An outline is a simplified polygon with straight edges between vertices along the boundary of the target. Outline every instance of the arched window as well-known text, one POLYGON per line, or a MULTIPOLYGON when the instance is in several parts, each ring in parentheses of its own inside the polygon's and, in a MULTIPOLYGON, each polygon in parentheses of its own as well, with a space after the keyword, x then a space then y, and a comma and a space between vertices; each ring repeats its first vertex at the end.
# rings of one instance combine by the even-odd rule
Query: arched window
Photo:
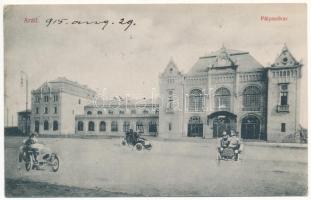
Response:
POLYGON ((94 131, 95 125, 93 121, 90 121, 88 124, 88 131, 94 131))
POLYGON ((106 125, 105 121, 101 121, 99 126, 99 130, 102 131, 106 131, 106 125))
POLYGON ((84 125, 82 121, 79 121, 78 124, 78 131, 83 131, 84 127, 83 128, 84 125))
POLYGON ((117 132, 118 130, 118 125, 117 121, 112 121, 111 124, 111 131, 113 132, 117 132))
POLYGON ((149 132, 154 133, 158 132, 157 131, 157 123, 154 121, 150 121, 149 124, 149 132))
POLYGON ((92 113, 93 112, 89 111, 88 110, 87 115, 92 115, 92 113))
POLYGON ((123 126, 123 132, 128 132, 130 128, 130 122, 126 121, 124 121, 123 126))
POLYGON ((59 130, 58 129, 58 121, 53 121, 53 131, 59 130))
POLYGON ((98 115, 102 115, 102 111, 98 111, 97 113, 98 115))
POLYGON ((248 111, 259 111, 261 107, 261 93, 259 88, 255 86, 248 86, 248 88, 247 86, 243 92, 243 110, 248 111))
POLYGON ((222 88, 217 89, 215 93, 214 103, 215 105, 215 110, 218 111, 230 111, 231 100, 231 96, 230 91, 226 88, 222 87, 222 88))
POLYGON ((49 130, 49 123, 46 119, 44 122, 44 130, 49 130))
POLYGON ((191 90, 189 97, 189 111, 192 112, 203 112, 203 99, 204 97, 202 91, 199 89, 195 89, 191 90))

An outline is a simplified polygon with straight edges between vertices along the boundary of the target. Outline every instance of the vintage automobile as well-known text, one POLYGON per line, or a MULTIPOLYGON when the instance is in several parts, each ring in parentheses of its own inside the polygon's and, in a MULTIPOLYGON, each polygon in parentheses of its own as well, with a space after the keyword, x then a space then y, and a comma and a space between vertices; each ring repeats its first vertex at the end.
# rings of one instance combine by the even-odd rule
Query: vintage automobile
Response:
POLYGON ((144 149, 149 150, 153 149, 152 148, 152 146, 150 142, 146 139, 140 136, 140 134, 131 130, 127 132, 126 131, 126 136, 122 138, 121 144, 124 146, 126 145, 134 147, 137 151, 140 151, 144 149))
POLYGON ((50 168, 53 172, 57 172, 59 169, 59 158, 56 153, 52 152, 51 149, 42 144, 36 143, 26 147, 25 142, 27 140, 23 140, 23 144, 19 149, 19 159, 18 159, 20 163, 24 161, 26 170, 29 171, 32 169, 39 169, 42 167, 50 167, 50 168), (35 155, 37 158, 37 160, 35 160, 35 155))
POLYGON ((227 160, 225 161, 230 160, 239 161, 241 152, 242 152, 243 146, 243 144, 237 144, 239 145, 235 148, 229 148, 231 147, 224 148, 220 151, 221 150, 217 149, 217 161, 220 162, 222 160, 227 160))

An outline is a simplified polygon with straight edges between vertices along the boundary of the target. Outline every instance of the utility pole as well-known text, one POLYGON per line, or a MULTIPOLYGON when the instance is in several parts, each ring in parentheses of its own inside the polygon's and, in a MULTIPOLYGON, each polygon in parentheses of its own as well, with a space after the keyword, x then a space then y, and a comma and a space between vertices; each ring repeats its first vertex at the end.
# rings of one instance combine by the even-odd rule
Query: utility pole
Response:
MULTIPOLYGON (((25 125, 25 133, 27 136, 28 132, 28 127, 27 129, 28 125, 28 118, 27 114, 28 108, 28 75, 23 71, 21 71, 21 77, 22 79, 24 75, 26 83, 26 96, 25 94, 26 98, 26 108, 25 112, 26 116, 25 125)), ((22 82, 21 83, 22 85, 22 82)))

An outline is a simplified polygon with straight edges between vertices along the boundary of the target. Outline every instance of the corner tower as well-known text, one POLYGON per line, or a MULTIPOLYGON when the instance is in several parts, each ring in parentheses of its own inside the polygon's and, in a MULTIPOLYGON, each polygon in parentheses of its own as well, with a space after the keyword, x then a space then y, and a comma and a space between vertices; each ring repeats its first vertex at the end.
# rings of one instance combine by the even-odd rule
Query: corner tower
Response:
POLYGON ((300 86, 301 70, 302 64, 297 61, 290 52, 285 44, 280 54, 276 59, 274 63, 268 68, 268 98, 267 105, 268 103, 267 116, 267 129, 268 141, 275 142, 288 142, 294 138, 293 136, 298 131, 299 117, 300 86))
POLYGON ((172 58, 166 67, 164 71, 159 78, 161 99, 159 109, 159 136, 167 138, 179 136, 182 132, 183 106, 183 81, 184 77, 177 67, 172 58))

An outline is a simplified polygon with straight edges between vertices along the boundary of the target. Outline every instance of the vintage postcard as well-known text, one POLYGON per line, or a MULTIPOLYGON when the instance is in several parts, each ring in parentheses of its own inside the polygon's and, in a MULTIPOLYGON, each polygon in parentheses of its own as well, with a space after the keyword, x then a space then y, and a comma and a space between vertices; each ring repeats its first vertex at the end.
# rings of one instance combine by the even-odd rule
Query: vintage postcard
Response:
POLYGON ((172 4, 30 5, 7 5, 3 7, 4 43, 4 155, 5 197, 212 197, 232 197, 295 196, 306 197, 308 193, 308 108, 307 73, 308 69, 307 50, 307 4, 172 4))

